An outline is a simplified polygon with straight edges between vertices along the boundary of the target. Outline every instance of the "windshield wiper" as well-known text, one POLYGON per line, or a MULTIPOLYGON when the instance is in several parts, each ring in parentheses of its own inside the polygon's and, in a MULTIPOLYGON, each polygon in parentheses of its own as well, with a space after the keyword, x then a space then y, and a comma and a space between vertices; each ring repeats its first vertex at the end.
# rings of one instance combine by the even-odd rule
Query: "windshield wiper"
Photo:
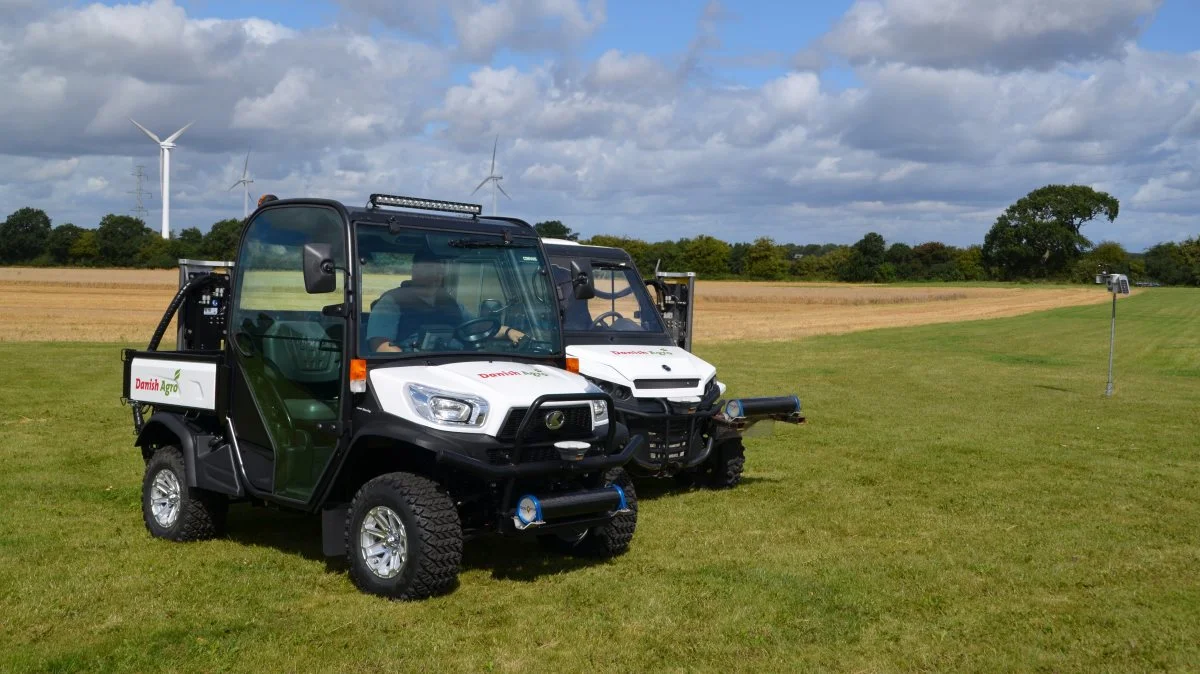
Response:
POLYGON ((532 248, 534 245, 527 243, 518 243, 511 241, 488 239, 457 239, 448 242, 448 246, 462 248, 532 248))

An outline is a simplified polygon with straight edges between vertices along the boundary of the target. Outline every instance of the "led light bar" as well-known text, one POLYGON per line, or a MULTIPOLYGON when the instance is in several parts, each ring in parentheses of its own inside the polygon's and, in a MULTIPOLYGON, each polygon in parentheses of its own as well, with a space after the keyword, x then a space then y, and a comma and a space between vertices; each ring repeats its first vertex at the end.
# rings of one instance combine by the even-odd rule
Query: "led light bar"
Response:
POLYGON ((465 213, 477 216, 482 214, 482 206, 478 204, 473 204, 388 195, 380 194, 372 194, 369 199, 369 203, 372 207, 387 206, 446 212, 465 213))

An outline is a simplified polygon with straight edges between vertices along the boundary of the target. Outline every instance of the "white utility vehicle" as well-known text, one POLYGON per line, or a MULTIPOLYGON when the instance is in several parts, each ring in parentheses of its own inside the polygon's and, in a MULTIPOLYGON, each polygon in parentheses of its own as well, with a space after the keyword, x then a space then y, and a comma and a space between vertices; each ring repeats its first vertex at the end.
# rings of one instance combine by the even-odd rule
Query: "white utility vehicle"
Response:
POLYGON ((477 205, 376 194, 363 209, 317 198, 269 201, 247 219, 233 264, 181 262, 181 286, 146 351, 124 351, 124 398, 133 405, 135 431, 146 465, 143 488, 144 523, 155 537, 190 541, 220 534, 230 502, 246 500, 321 514, 325 554, 346 554, 352 579, 364 591, 395 598, 422 598, 454 587, 466 537, 485 532, 539 537, 554 548, 604 557, 625 552, 636 528, 637 499, 622 469, 640 445, 612 417, 612 398, 577 373, 564 351, 559 307, 543 247, 533 228, 521 220, 481 216, 477 205), (180 315, 176 351, 158 351, 158 345, 174 314, 180 315))
POLYGON ((579 359, 580 372, 614 399, 617 418, 627 426, 631 434, 646 439, 627 468, 634 476, 675 477, 681 482, 719 488, 735 487, 740 481, 745 465, 743 435, 770 430, 774 422, 804 423, 798 396, 722 399, 727 387, 717 380, 715 367, 690 352, 696 274, 656 272, 655 279, 644 282, 628 253, 620 248, 585 245, 569 240, 543 239, 560 290, 568 355, 579 359))

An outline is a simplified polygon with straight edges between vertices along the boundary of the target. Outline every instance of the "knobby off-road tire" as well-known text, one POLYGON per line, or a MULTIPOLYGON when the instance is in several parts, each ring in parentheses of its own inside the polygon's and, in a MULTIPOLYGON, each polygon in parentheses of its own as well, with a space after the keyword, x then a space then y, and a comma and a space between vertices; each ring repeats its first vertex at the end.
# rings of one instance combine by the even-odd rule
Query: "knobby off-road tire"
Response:
POLYGON ((449 592, 455 587, 463 553, 463 536, 458 512, 449 494, 434 481, 411 473, 395 472, 374 478, 359 489, 348 512, 345 534, 346 553, 352 581, 362 591, 394 599, 415 600, 449 592), (388 539, 378 537, 381 532, 391 531, 395 540, 403 533, 403 562, 396 568, 390 557, 382 562, 378 552, 369 561, 363 541, 384 543, 388 539), (392 564, 391 568, 372 568, 372 562, 377 566, 392 564))
POLYGON ((182 542, 210 539, 224 534, 229 500, 222 495, 188 486, 184 458, 178 447, 168 446, 157 450, 147 463, 142 488, 142 507, 144 523, 153 537, 182 542))
POLYGON ((745 461, 744 452, 744 446, 741 437, 731 437, 721 441, 713 449, 713 455, 710 459, 710 469, 707 476, 707 485, 713 489, 729 489, 737 486, 740 482, 743 474, 745 461))
POLYGON ((632 481, 624 469, 617 468, 605 473, 605 485, 617 484, 625 493, 626 502, 629 512, 617 514, 606 523, 589 528, 578 537, 551 535, 539 537, 539 542, 547 548, 560 553, 600 559, 615 557, 625 553, 629 547, 636 529, 638 508, 637 498, 632 481))

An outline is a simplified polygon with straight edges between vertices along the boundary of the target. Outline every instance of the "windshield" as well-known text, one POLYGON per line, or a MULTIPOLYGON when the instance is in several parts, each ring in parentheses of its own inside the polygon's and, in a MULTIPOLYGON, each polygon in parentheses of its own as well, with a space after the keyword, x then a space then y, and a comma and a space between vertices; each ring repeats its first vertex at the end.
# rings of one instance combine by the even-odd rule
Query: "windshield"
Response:
MULTIPOLYGON (((564 299, 564 330, 572 332, 663 332, 663 327, 646 289, 636 271, 630 267, 616 264, 604 264, 592 259, 592 275, 596 296, 588 300, 576 300, 569 284, 565 285, 562 292, 564 299)), ((555 258, 552 263, 559 278, 570 278, 571 258, 555 258)))
POLYGON ((356 230, 360 266, 359 316, 362 352, 369 357, 386 357, 400 354, 462 352, 544 355, 561 353, 561 340, 555 303, 540 249, 533 237, 519 237, 506 241, 498 234, 450 232, 358 223, 356 230))

